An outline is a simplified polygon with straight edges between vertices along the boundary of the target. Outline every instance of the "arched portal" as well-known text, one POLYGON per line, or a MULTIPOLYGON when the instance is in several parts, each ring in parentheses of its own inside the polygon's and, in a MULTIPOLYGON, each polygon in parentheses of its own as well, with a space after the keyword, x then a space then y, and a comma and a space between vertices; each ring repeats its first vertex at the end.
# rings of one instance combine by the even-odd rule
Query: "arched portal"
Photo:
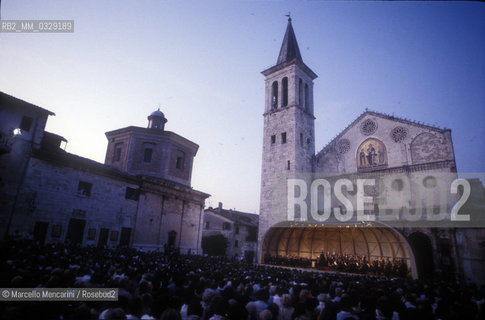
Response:
POLYGON ((366 256, 369 261, 384 258, 404 260, 411 270, 411 274, 415 279, 417 276, 413 252, 409 244, 403 235, 396 230, 386 226, 376 224, 372 226, 338 225, 324 225, 301 224, 297 226, 275 226, 269 229, 263 238, 262 249, 262 257, 266 256, 297 257, 312 259, 318 259, 321 253, 328 253, 346 254, 366 256))
POLYGON ((419 278, 425 278, 433 275, 434 270, 433 255, 433 250, 431 242, 428 236, 420 232, 415 232, 408 236, 408 239, 413 252, 416 259, 416 265, 417 271, 419 278))

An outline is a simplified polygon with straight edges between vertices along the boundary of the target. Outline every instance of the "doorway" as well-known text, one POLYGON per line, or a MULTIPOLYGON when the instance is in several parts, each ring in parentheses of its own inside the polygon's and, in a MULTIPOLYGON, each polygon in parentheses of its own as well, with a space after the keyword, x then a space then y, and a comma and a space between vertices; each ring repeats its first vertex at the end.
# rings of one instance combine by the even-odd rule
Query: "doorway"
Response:
POLYGON ((168 242, 167 244, 169 249, 173 249, 175 248, 175 244, 177 233, 176 231, 172 230, 168 232, 168 242))
POLYGON ((102 247, 106 245, 107 243, 109 233, 109 229, 105 228, 101 228, 100 231, 100 233, 98 241, 98 247, 102 247))
POLYGON ((120 246, 128 247, 130 244, 130 242, 131 228, 127 228, 123 227, 121 230, 120 242, 120 246))
POLYGON ((39 242, 42 246, 45 242, 49 223, 45 222, 37 221, 35 222, 33 238, 35 242, 39 242))
POLYGON ((85 224, 86 224, 86 220, 82 219, 79 219, 71 218, 69 222, 66 238, 66 242, 68 242, 72 244, 81 244, 83 240, 85 224))
POLYGON ((413 251, 414 255, 419 278, 422 279, 432 276, 434 272, 433 251, 431 241, 428 236, 420 232, 414 232, 408 237, 408 241, 413 251))

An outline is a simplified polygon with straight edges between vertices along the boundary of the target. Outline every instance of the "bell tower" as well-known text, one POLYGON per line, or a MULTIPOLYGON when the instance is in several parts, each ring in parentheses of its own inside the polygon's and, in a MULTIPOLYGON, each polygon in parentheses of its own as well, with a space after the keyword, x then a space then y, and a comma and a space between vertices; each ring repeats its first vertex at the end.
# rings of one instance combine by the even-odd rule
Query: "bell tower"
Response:
MULTIPOLYGON (((265 98, 263 144, 259 234, 259 250, 261 248, 265 233, 272 226, 283 221, 288 221, 288 211, 287 180, 297 178, 310 179, 313 169, 313 158, 315 153, 314 132, 313 80, 318 77, 311 69, 304 64, 295 35, 290 18, 289 18, 285 34, 277 60, 276 65, 261 72, 265 77, 265 98)), ((296 219, 300 218, 295 214, 296 219)))

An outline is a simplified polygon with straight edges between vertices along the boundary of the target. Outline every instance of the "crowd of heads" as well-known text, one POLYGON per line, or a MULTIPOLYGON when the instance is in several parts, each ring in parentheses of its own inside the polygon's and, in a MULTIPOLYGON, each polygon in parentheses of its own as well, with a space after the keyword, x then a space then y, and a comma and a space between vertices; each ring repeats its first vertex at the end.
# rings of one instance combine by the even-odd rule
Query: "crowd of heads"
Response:
POLYGON ((0 319, 111 319, 215 320, 224 319, 257 320, 398 319, 477 319, 484 316, 484 299, 480 288, 455 281, 442 281, 427 279, 420 281, 402 277, 388 277, 299 270, 295 269, 250 264, 240 261, 194 255, 181 255, 175 252, 144 252, 133 249, 113 249, 89 247, 67 247, 61 244, 37 245, 31 242, 4 242, 1 246, 2 258, 0 262, 0 286, 6 288, 118 288, 118 301, 106 301, 4 302, 0 304, 0 319))

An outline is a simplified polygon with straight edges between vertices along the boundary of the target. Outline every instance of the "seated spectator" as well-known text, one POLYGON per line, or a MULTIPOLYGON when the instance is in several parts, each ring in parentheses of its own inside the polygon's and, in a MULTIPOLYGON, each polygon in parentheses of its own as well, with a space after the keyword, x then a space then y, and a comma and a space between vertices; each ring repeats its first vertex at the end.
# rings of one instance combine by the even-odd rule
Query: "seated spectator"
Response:
POLYGON ((283 308, 280 310, 279 315, 279 320, 291 320, 294 312, 296 310, 292 307, 291 302, 291 298, 289 294, 284 294, 281 299, 281 301, 283 308))

